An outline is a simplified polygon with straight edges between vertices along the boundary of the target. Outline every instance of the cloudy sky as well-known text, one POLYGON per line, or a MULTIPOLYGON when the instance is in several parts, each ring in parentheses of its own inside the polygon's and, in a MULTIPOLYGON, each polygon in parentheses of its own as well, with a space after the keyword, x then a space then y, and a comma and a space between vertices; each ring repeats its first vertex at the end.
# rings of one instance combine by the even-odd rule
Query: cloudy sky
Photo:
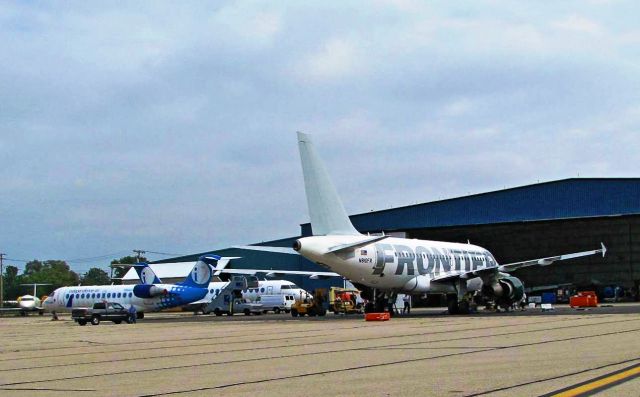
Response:
POLYGON ((1 2, 0 7, 0 248, 14 265, 24 265, 15 259, 68 259, 79 272, 139 249, 168 253, 185 254, 296 235, 308 218, 295 135, 297 129, 312 134, 350 214, 569 177, 638 177, 640 154, 640 7, 633 1, 522 2, 516 1, 422 2, 405 1, 149 2, 1 2))

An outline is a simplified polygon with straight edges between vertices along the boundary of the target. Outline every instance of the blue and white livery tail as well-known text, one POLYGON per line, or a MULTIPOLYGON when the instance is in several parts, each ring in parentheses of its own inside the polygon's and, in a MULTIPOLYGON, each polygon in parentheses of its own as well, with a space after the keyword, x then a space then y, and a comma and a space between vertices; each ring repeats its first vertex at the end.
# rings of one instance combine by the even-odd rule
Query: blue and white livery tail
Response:
POLYGON ((212 272, 211 265, 207 264, 208 260, 203 256, 198 259, 198 260, 188 276, 181 282, 176 284, 184 286, 198 288, 208 288, 208 284, 211 282, 212 272))
POLYGON ((139 277, 141 284, 161 284, 162 282, 157 276, 151 268, 148 263, 139 263, 132 265, 135 269, 139 277))

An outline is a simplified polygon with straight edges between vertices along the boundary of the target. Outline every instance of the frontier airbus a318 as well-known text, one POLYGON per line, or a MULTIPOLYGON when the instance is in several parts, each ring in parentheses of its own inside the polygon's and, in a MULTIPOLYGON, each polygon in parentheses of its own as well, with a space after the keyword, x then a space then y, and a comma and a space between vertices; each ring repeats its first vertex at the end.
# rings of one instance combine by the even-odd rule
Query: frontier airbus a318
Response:
POLYGON ((606 249, 603 243, 599 249, 542 258, 500 265, 490 251, 478 245, 391 237, 363 235, 354 228, 327 173, 308 135, 298 132, 298 141, 313 236, 297 239, 293 248, 306 258, 348 279, 363 291, 363 297, 376 302, 368 304, 367 311, 381 311, 394 300, 398 293, 421 294, 437 293, 449 295, 449 313, 465 313, 469 312, 468 294, 477 291, 483 299, 507 308, 524 297, 524 286, 521 280, 507 273, 528 266, 546 266, 558 261, 598 254, 605 255, 606 249))

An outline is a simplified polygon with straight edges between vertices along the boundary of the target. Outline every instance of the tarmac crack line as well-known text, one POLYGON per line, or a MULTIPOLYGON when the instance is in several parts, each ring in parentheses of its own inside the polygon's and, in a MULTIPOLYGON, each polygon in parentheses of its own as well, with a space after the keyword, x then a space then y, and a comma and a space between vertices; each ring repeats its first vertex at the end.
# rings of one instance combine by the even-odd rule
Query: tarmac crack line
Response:
MULTIPOLYGON (((238 363, 269 359, 278 359, 300 357, 312 355, 338 353, 352 351, 374 350, 378 347, 360 347, 355 348, 335 350, 319 352, 299 353, 293 354, 258 358, 231 360, 224 362, 202 363, 198 364, 173 366, 158 368, 118 371, 114 372, 58 378, 53 378, 41 380, 16 382, 0 384, 0 390, 4 390, 4 386, 12 386, 16 385, 82 379, 108 375, 107 376, 168 370, 183 369, 197 367, 238 363)), ((484 351, 493 351, 503 349, 513 348, 531 345, 535 345, 566 341, 621 334, 640 331, 640 329, 635 329, 599 334, 595 334, 554 340, 535 342, 528 344, 521 344, 497 348, 493 347, 475 351, 454 353, 425 358, 404 360, 400 361, 373 365, 373 367, 384 365, 388 365, 399 364, 404 362, 423 361, 452 356, 468 354, 484 351)), ((399 344, 393 344, 380 347, 399 346, 413 344, 417 342, 413 341, 399 344)), ((493 336, 505 336, 505 335, 531 332, 531 330, 511 333, 499 334, 493 336)), ((342 369, 342 371, 347 371, 362 368, 358 367, 342 369)), ((462 340, 478 337, 469 337, 459 338, 456 340, 462 340)), ((547 330, 568 328, 566 327, 555 327, 547 330)), ((450 341, 456 339, 446 339, 440 341, 450 341)), ((320 372, 317 374, 328 373, 332 372, 320 372)), ((260 381, 270 381, 268 379, 260 381)), ((437 341, 429 341, 432 343, 437 341)))
MULTIPOLYGON (((451 353, 438 356, 424 358, 406 359, 368 365, 363 365, 351 367, 292 375, 242 382, 238 382, 215 386, 205 387, 176 391, 157 393, 139 395, 138 397, 148 397, 170 395, 223 389, 253 384, 257 384, 289 379, 337 373, 343 373, 346 371, 351 371, 402 364, 433 360, 437 359, 498 350, 504 349, 521 347, 523 345, 516 345, 500 348, 491 348, 466 352, 451 353)), ((640 331, 640 328, 635 330, 621 331, 595 335, 588 335, 580 337, 568 338, 549 341, 543 341, 533 344, 543 344, 567 341, 570 340, 582 339, 619 334, 623 333, 640 331)))
MULTIPOLYGON (((38 356, 38 358, 53 358, 79 356, 91 354, 100 354, 139 351, 147 351, 163 349, 190 347, 195 345, 189 345, 180 344, 157 347, 151 347, 113 351, 97 351, 93 350, 88 352, 79 352, 64 354, 38 356)), ((245 344, 247 343, 276 341, 290 339, 306 338, 308 335, 303 336, 290 336, 279 338, 245 341, 237 341, 225 342, 225 344, 245 344)), ((457 330, 451 330, 439 331, 428 333, 430 335, 435 335, 445 333, 462 332, 482 330, 487 329, 483 327, 468 328, 457 330)), ((28 360, 32 360, 32 357, 26 357, 22 358, 12 358, 0 359, 0 362, 7 361, 28 360)), ((211 340, 211 336, 204 338, 199 338, 187 339, 187 341, 211 340)), ((599 323, 599 324, 613 323, 631 321, 637 321, 633 319, 631 320, 621 320, 599 323)), ((518 324, 516 326, 539 324, 540 321, 518 324)), ((562 320, 548 321, 545 324, 569 321, 566 319, 560 319, 562 320)), ((513 324, 507 324, 503 325, 497 326, 491 328, 504 328, 513 326, 513 324)), ((405 334, 405 336, 418 336, 427 335, 424 333, 416 333, 412 334, 405 334)), ((197 346, 213 346, 218 344, 218 342, 214 342, 209 344, 199 345, 197 346)), ((162 343, 167 341, 160 340, 152 342, 144 342, 147 343, 162 343)), ((314 335, 318 337, 333 335, 324 333, 326 334, 314 335)), ((123 343, 122 345, 140 344, 138 343, 123 343)), ((357 329, 363 327, 353 327, 350 329, 357 329)), ((360 339, 354 339, 350 341, 357 341, 360 339)), ((113 344, 112 346, 116 346, 121 344, 113 344)), ((313 330, 319 332, 322 330, 313 330)))
MULTIPOLYGON (((67 363, 46 365, 14 368, 10 369, 0 369, 0 372, 61 367, 65 367, 75 365, 81 365, 133 361, 139 361, 148 359, 163 358, 170 358, 211 354, 216 353, 233 353, 238 352, 271 349, 275 348, 290 347, 287 343, 286 345, 281 345, 261 347, 256 347, 210 352, 181 353, 173 354, 164 354, 141 358, 135 358, 112 360, 97 360, 79 363, 67 363)), ((498 334, 499 336, 512 335, 523 333, 564 329, 573 327, 552 327, 539 330, 530 330, 509 332, 509 333, 498 334)), ((361 338, 343 340, 326 342, 315 342, 307 343, 307 345, 320 345, 330 343, 359 342, 361 338)), ((402 337, 409 336, 422 336, 433 335, 450 332, 439 331, 434 333, 429 333, 403 334, 402 337)), ((639 320, 621 320, 597 323, 595 324, 584 324, 581 326, 599 325, 622 322, 635 321, 640 321, 639 320)), ((250 341, 254 342, 275 341, 293 339, 298 337, 286 337, 273 339, 250 341)), ((47 358, 54 357, 63 357, 77 355, 94 354, 97 352, 89 352, 87 353, 72 353, 67 355, 53 356, 46 356, 47 358)), ((138 351, 143 351, 163 349, 171 347, 156 347, 143 349, 127 350, 125 352, 138 351)), ((395 337, 393 336, 382 336, 367 339, 370 340, 385 339, 395 337)), ((464 340, 468 337, 459 338, 442 340, 440 341, 447 341, 464 340)), ((123 351, 109 351, 105 352, 98 352, 99 354, 110 353, 119 353, 123 351)), ((485 328, 474 328, 472 329, 466 329, 463 331, 480 330, 485 328)), ((238 341, 236 342, 230 342, 227 344, 248 343, 238 341)), ((508 327, 508 325, 493 327, 498 328, 508 327)), ((215 346, 217 343, 204 345, 205 346, 215 346)), ((322 334, 317 336, 326 336, 334 334, 322 334)), ((186 347, 194 347, 192 345, 186 347)))
MULTIPOLYGON (((30 349, 0 351, 0 354, 29 352, 34 351, 49 351, 73 348, 77 348, 77 346, 60 346, 41 349, 36 348, 30 349)), ((211 340, 211 336, 206 336, 205 337, 178 339, 167 339, 147 341, 144 342, 145 344, 181 341, 189 342, 190 341, 211 340)), ((139 345, 141 342, 102 343, 85 340, 74 340, 64 343, 75 343, 79 342, 91 344, 92 343, 100 344, 104 346, 120 346, 139 345)), ((312 330, 289 331, 289 332, 297 334, 304 333, 319 332, 323 331, 320 329, 310 329, 312 330)), ((354 327, 341 327, 335 328, 332 330, 344 330, 364 328, 367 326, 356 326, 354 327)), ((28 357, 23 358, 1 358, 0 362, 7 361, 13 361, 23 359, 31 359, 28 357)), ((231 335, 230 338, 235 338, 250 337, 254 334, 231 335)), ((46 358, 66 356, 66 355, 49 355, 45 356, 39 356, 39 358, 46 358)), ((260 335, 282 335, 282 332, 272 332, 270 333, 263 333, 260 335)), ((95 352, 90 352, 88 353, 75 353, 67 354, 69 355, 86 354, 92 354, 95 352)), ((247 343, 247 341, 233 341, 228 343, 247 343)), ((168 347, 186 347, 182 345, 170 346, 168 347)), ((155 348, 147 348, 151 350, 155 348)), ((132 351, 128 349, 127 351, 132 351)))
POLYGON ((463 397, 473 397, 485 395, 489 394, 513 389, 541 382, 560 379, 571 376, 577 375, 594 371, 607 368, 614 366, 621 365, 633 362, 639 361, 640 357, 631 359, 625 360, 614 363, 602 365, 597 367, 585 369, 578 371, 563 374, 551 377, 539 379, 500 388, 498 388, 477 393, 466 395, 463 397))

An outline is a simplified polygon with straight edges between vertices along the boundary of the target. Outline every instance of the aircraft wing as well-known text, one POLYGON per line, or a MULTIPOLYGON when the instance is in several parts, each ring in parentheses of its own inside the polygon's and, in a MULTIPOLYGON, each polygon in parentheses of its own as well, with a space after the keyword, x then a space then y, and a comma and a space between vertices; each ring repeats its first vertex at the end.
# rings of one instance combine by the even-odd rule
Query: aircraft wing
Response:
POLYGON ((512 263, 502 265, 497 268, 501 271, 510 272, 524 267, 535 266, 545 266, 553 264, 554 262, 564 260, 593 255, 601 253, 604 258, 607 250, 604 244, 601 242, 601 249, 586 251, 555 256, 512 263))
POLYGON ((343 277, 339 274, 334 272, 325 272, 303 271, 281 270, 257 269, 232 269, 227 268, 223 269, 214 269, 215 273, 239 274, 254 275, 260 273, 264 273, 268 277, 279 277, 286 275, 308 276, 312 279, 323 279, 333 277, 343 277))
POLYGON ((535 266, 547 266, 552 264, 557 261, 572 259, 602 253, 603 258, 605 255, 607 250, 603 243, 601 243, 601 249, 586 251, 530 260, 505 264, 495 267, 478 270, 466 271, 457 271, 436 276, 431 281, 445 281, 459 278, 466 279, 480 276, 484 273, 495 272, 511 272, 524 267, 535 266))

